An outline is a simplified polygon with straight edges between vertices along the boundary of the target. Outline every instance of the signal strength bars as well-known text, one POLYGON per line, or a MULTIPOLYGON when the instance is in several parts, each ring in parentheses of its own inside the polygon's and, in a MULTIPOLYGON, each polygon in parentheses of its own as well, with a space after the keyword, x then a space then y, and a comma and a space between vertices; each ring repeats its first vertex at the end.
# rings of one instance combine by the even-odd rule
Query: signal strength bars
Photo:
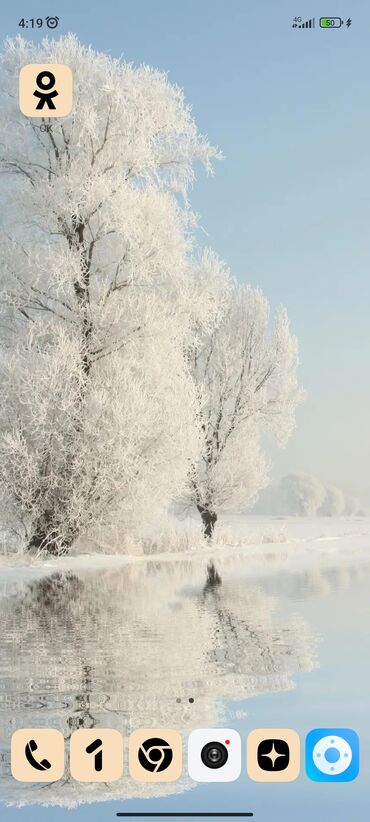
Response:
POLYGON ((302 29, 302 28, 309 29, 314 28, 315 26, 315 18, 312 18, 303 22, 302 23, 301 18, 295 18, 292 27, 302 29))

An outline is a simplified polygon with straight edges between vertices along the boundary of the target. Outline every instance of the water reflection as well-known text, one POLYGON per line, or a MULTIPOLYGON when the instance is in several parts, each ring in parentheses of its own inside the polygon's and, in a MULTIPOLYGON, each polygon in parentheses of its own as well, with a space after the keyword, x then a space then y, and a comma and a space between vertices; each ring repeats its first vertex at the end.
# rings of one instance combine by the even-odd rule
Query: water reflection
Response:
MULTIPOLYGON (((224 565, 190 561, 160 564, 153 561, 110 571, 88 572, 82 574, 56 573, 47 578, 18 585, 12 593, 4 592, 0 600, 1 637, 0 642, 0 729, 5 751, 9 749, 10 734, 18 727, 59 727, 67 740, 75 729, 114 726, 126 736, 136 727, 177 727, 185 737, 192 728, 222 723, 225 701, 294 688, 293 675, 299 671, 310 671, 315 665, 315 640, 306 623, 293 612, 288 616, 279 613, 279 592, 268 592, 263 585, 248 581, 247 571, 240 573, 240 563, 235 560, 224 565)), ((111 785, 77 785, 67 776, 62 783, 42 787, 15 784, 9 775, 9 760, 4 753, 0 788, 3 801, 25 804, 32 802, 69 806, 106 799, 176 793, 191 787, 187 778, 170 785, 136 784, 126 777, 111 785)))

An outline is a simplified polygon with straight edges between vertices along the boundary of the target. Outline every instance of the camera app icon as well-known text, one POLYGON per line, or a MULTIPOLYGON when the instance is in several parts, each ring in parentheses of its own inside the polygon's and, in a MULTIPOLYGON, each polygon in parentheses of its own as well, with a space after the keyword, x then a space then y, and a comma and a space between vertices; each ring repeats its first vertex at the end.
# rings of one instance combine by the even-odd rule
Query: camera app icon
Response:
POLYGON ((131 777, 135 780, 157 782, 169 782, 177 780, 181 776, 182 768, 182 740, 180 734, 174 729, 140 729, 131 734, 129 742, 129 768, 131 777))
POLYGON ((241 737, 235 730, 222 728, 217 729, 197 729, 190 734, 188 742, 188 771, 191 778, 198 782, 227 782, 236 780, 241 775, 241 737))

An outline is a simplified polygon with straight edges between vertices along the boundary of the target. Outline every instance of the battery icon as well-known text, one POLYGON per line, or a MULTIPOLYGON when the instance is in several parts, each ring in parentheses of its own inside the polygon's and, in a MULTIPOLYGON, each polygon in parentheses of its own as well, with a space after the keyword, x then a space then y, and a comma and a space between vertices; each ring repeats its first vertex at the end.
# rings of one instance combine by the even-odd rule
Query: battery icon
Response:
POLYGON ((323 28, 338 28, 342 26, 343 24, 343 20, 339 17, 321 17, 320 20, 320 27, 323 28))

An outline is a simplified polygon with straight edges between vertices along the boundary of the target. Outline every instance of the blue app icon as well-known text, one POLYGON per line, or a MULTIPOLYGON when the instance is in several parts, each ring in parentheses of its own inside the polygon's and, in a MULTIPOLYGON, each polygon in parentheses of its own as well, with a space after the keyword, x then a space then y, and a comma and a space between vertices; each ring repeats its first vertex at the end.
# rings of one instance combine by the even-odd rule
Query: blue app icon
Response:
POLYGON ((306 738, 306 773, 311 780, 319 782, 348 782, 357 778, 359 771, 359 738, 354 730, 342 728, 331 729, 325 728, 311 730, 306 738))

